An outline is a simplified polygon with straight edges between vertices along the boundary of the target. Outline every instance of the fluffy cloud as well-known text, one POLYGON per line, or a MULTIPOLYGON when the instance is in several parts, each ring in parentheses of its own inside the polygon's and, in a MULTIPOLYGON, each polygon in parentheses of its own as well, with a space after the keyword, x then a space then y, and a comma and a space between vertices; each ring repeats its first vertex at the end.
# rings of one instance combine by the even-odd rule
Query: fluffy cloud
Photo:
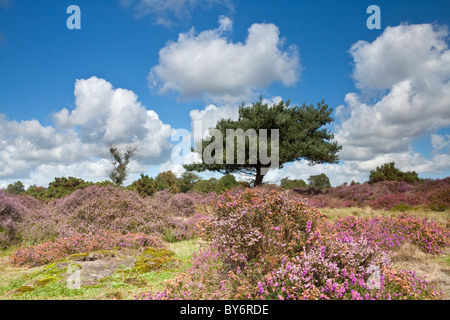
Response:
POLYGON ((411 154, 410 146, 414 139, 426 136, 450 125, 450 51, 446 41, 449 33, 446 28, 425 24, 421 25, 404 25, 386 28, 382 35, 371 43, 360 41, 353 45, 351 51, 355 64, 353 75, 357 86, 363 90, 387 89, 386 93, 374 103, 365 103, 357 93, 346 94, 345 105, 337 107, 336 114, 342 122, 336 128, 336 139, 343 147, 340 159, 351 161, 368 161, 384 154, 397 154, 400 162, 402 156, 411 154))
POLYGON ((419 25, 402 25, 394 27, 387 27, 381 36, 371 43, 364 41, 359 41, 351 47, 350 52, 354 58, 355 66, 353 77, 358 88, 387 89, 406 79, 416 79, 423 82, 434 81, 440 82, 449 80, 450 70, 450 53, 446 39, 448 35, 448 29, 444 27, 433 26, 429 23, 419 25))
POLYGON ((198 7, 205 7, 222 6, 228 9, 228 11, 233 11, 234 7, 231 0, 120 0, 120 3, 125 7, 131 7, 135 10, 137 17, 142 17, 148 15, 153 16, 156 24, 167 26, 171 26, 181 20, 181 21, 189 19, 192 12, 198 7))
POLYGON ((279 28, 272 24, 253 24, 248 30, 248 36, 245 43, 234 43, 229 41, 227 34, 232 28, 232 22, 229 18, 220 17, 218 28, 197 33, 192 28, 189 32, 179 34, 177 41, 169 42, 159 53, 159 64, 152 68, 148 78, 151 89, 163 94, 173 91, 179 94, 180 98, 197 98, 201 97, 209 101, 225 103, 238 103, 253 97, 258 90, 267 86, 274 82, 280 82, 286 85, 294 85, 300 74, 300 66, 298 50, 294 45, 282 50, 286 40, 279 38, 279 28))
POLYGON ((94 155, 100 157, 104 154, 105 145, 120 142, 124 144, 140 143, 139 152, 141 161, 145 162, 158 163, 170 154, 171 146, 168 140, 174 130, 169 125, 163 124, 154 110, 148 110, 138 101, 136 96, 132 91, 120 88, 114 89, 111 83, 95 77, 85 80, 77 80, 75 87, 75 109, 70 112, 65 108, 54 115, 56 126, 60 128, 79 128, 81 142, 99 147, 94 155))
POLYGON ((157 114, 152 110, 148 110, 137 100, 137 96, 131 91, 125 89, 113 88, 112 84, 102 79, 93 77, 85 80, 77 80, 75 86, 75 106, 73 110, 63 109, 53 115, 54 126, 43 126, 37 120, 21 121, 10 121, 0 114, 0 181, 3 185, 11 179, 20 179, 25 183, 29 183, 45 185, 56 176, 75 176, 93 181, 106 179, 106 172, 110 167, 107 146, 112 143, 119 143, 124 145, 139 144, 139 157, 130 164, 129 173, 146 171, 149 166, 165 162, 170 156, 172 148, 170 137, 174 131, 169 125, 162 123, 157 114))

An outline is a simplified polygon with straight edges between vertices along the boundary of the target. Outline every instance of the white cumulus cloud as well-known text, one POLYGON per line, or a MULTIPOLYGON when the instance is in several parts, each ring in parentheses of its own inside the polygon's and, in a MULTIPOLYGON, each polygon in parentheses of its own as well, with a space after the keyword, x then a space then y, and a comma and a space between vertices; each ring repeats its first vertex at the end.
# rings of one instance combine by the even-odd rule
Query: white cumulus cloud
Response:
POLYGON ((130 90, 113 87, 108 81, 94 77, 87 79, 77 80, 75 84, 75 106, 73 110, 63 109, 53 115, 54 126, 44 126, 36 120, 11 121, 0 113, 0 187, 13 181, 20 180, 27 184, 47 185, 54 177, 71 175, 92 181, 107 179, 107 171, 111 166, 108 150, 109 144, 118 143, 124 147, 131 144, 139 144, 138 157, 130 163, 129 170, 130 174, 146 171, 150 166, 164 163, 170 158, 172 147, 170 138, 174 131, 171 126, 162 122, 155 111, 149 110, 140 103, 136 95, 130 90))
POLYGON ((159 63, 152 68, 148 78, 150 87, 161 94, 172 92, 178 93, 180 98, 203 98, 212 102, 227 103, 241 102, 255 96, 259 89, 266 87, 274 82, 280 82, 287 86, 295 84, 300 74, 301 67, 298 50, 293 44, 284 50, 286 40, 280 37, 279 28, 273 24, 265 23, 255 23, 248 30, 248 36, 245 43, 238 42, 234 43, 229 40, 227 33, 231 31, 232 22, 229 18, 220 17, 218 28, 197 33, 193 27, 188 33, 180 33, 177 40, 169 42, 159 51, 159 63))
POLYGON ((381 36, 371 43, 360 41, 355 44, 350 51, 354 58, 355 66, 353 75, 358 87, 369 90, 386 89, 385 95, 373 103, 365 102, 358 93, 350 93, 345 96, 345 104, 337 108, 336 114, 342 121, 336 129, 336 139, 343 147, 340 159, 367 161, 383 154, 409 154, 411 144, 415 139, 427 136, 450 125, 450 52, 447 41, 449 34, 447 28, 426 24, 421 25, 402 25, 395 27, 388 27, 381 36))

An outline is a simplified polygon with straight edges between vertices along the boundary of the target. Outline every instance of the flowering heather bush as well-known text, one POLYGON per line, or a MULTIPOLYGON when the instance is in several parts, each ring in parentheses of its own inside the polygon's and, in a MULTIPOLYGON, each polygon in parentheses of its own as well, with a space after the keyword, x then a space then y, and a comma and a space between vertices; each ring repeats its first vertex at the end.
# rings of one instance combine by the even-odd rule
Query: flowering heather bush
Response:
POLYGON ((94 233, 100 230, 105 230, 126 233, 130 232, 134 233, 138 232, 163 236, 167 228, 171 227, 176 227, 171 221, 171 213, 166 202, 161 202, 150 197, 142 198, 135 192, 124 189, 109 187, 92 186, 75 192, 63 199, 55 201, 50 220, 54 223, 47 227, 44 222, 42 227, 55 237, 64 237, 79 233, 83 234, 94 233))
POLYGON ((349 216, 338 219, 332 223, 329 223, 323 227, 326 232, 341 236, 345 235, 353 237, 364 236, 368 241, 370 245, 389 250, 393 250, 397 249, 406 242, 414 243, 425 252, 435 254, 441 253, 450 243, 450 231, 438 223, 431 220, 418 218, 407 214, 403 214, 394 218, 388 217, 364 218, 358 218, 349 216))
POLYGON ((238 193, 223 193, 217 197, 214 205, 216 214, 208 222, 205 228, 211 240, 212 245, 227 257, 227 263, 241 266, 245 264, 267 258, 265 263, 269 263, 269 257, 275 262, 282 254, 293 253, 298 251, 306 240, 309 232, 313 232, 321 215, 317 210, 310 208, 303 202, 298 199, 288 197, 288 193, 280 193, 274 190, 268 192, 261 189, 247 189, 238 193))
POLYGON ((174 208, 175 214, 179 216, 183 216, 188 217, 193 215, 195 211, 195 203, 193 198, 190 194, 184 193, 180 193, 173 195, 173 196, 170 201, 170 205, 174 208))
POLYGON ((432 210, 439 211, 444 211, 450 208, 450 184, 448 185, 442 186, 441 188, 437 189, 433 189, 427 192, 425 197, 427 201, 427 207, 432 210))
POLYGON ((423 279, 411 272, 394 269, 388 254, 378 248, 371 246, 364 237, 335 237, 317 232, 308 239, 309 245, 305 251, 295 256, 284 256, 277 267, 265 273, 260 269, 236 267, 224 270, 224 257, 215 247, 209 247, 202 250, 191 259, 192 265, 185 274, 167 283, 166 288, 159 292, 148 292, 134 298, 136 299, 151 300, 195 300, 204 299, 208 300, 251 299, 412 299, 439 299, 441 295, 423 279), (379 268, 379 277, 374 271, 379 268))
POLYGON ((306 200, 308 205, 309 206, 319 208, 329 207, 334 208, 338 208, 351 207, 356 206, 356 205, 355 201, 346 199, 343 199, 331 197, 327 195, 317 195, 306 200))
POLYGON ((83 253, 98 250, 109 250, 115 247, 124 248, 137 248, 143 246, 161 247, 163 245, 158 238, 141 234, 134 234, 128 233, 124 235, 119 233, 109 232, 101 232, 94 235, 90 234, 78 234, 63 238, 58 238, 53 241, 34 246, 27 246, 19 248, 11 257, 11 262, 17 266, 21 266, 25 265, 30 267, 44 265, 73 254, 83 253))
POLYGON ((437 292, 424 280, 419 278, 413 273, 392 269, 390 260, 386 254, 374 247, 370 246, 364 237, 355 238, 349 237, 337 238, 325 240, 320 239, 315 246, 306 251, 303 256, 283 260, 280 267, 266 275, 258 284, 257 298, 261 299, 326 300, 364 300, 393 299, 430 299, 437 298, 442 294, 437 292), (375 268, 379 269, 379 274, 374 274, 375 268))
POLYGON ((196 219, 192 213, 190 217, 180 216, 179 211, 175 210, 171 204, 172 195, 161 191, 153 197, 142 198, 135 191, 109 186, 104 187, 95 185, 84 189, 78 190, 66 197, 32 210, 28 210, 21 222, 16 225, 16 231, 23 244, 31 245, 57 238, 70 236, 78 234, 84 234, 95 233, 102 230, 124 233, 142 233, 162 237, 166 236, 173 241, 188 239, 196 235, 196 219))
POLYGON ((18 225, 22 219, 27 210, 27 208, 20 203, 17 198, 5 194, 3 190, 0 190, 0 248, 4 248, 8 246, 17 240, 17 231, 18 225))
POLYGON ((299 200, 288 198, 286 194, 275 191, 266 192, 253 189, 237 193, 228 192, 217 196, 215 203, 215 216, 207 218, 205 225, 206 238, 210 240, 212 245, 203 249, 191 260, 192 266, 185 274, 168 283, 164 291, 144 293, 134 299, 437 299, 441 295, 423 279, 410 272, 393 269, 387 249, 392 249, 389 243, 399 244, 405 241, 422 242, 427 252, 437 252, 448 243, 448 231, 434 222, 405 216, 395 219, 376 220, 344 218, 333 224, 321 220, 318 212, 299 200), (379 283, 374 283, 371 277, 374 266, 380 269, 379 283), (399 230, 403 230, 404 237, 392 238, 399 230), (379 289, 371 289, 370 284, 379 285, 379 289))
POLYGON ((368 184, 364 184, 360 185, 356 185, 336 188, 333 192, 332 195, 341 199, 351 200, 358 205, 363 205, 373 194, 372 187, 368 184))
POLYGON ((422 195, 416 194, 411 194, 401 193, 399 194, 390 194, 380 197, 375 200, 369 202, 368 204, 374 209, 382 209, 389 210, 399 204, 405 204, 411 207, 416 206, 422 205, 426 203, 426 199, 422 195))

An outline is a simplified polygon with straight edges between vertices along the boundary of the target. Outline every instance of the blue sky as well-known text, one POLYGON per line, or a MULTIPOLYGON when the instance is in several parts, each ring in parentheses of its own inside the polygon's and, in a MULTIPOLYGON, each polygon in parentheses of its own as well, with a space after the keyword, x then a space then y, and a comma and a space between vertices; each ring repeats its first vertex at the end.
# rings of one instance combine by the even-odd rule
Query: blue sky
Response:
POLYGON ((105 180, 109 163, 105 150, 110 141, 142 142, 141 158, 130 166, 130 182, 142 172, 154 175, 163 169, 182 173, 180 164, 171 159, 171 134, 177 129, 191 130, 191 121, 202 120, 207 127, 222 117, 235 117, 238 104, 254 102, 260 94, 270 103, 290 99, 293 104, 316 103, 323 98, 334 110, 336 139, 343 147, 340 164, 310 166, 301 161, 270 172, 266 180, 275 182, 284 177, 307 179, 311 174, 326 173, 334 186, 352 180, 366 181, 370 170, 383 163, 394 161, 401 170, 414 170, 423 177, 442 178, 450 175, 450 53, 449 49, 450 1, 332 1, 132 0, 42 0, 36 1, 0 0, 0 187, 17 180, 28 184, 46 185, 56 176, 77 176, 92 181, 105 180), (75 4, 81 8, 81 30, 69 30, 66 25, 68 6, 75 4), (368 29, 366 8, 374 3, 381 8, 381 29, 368 29))

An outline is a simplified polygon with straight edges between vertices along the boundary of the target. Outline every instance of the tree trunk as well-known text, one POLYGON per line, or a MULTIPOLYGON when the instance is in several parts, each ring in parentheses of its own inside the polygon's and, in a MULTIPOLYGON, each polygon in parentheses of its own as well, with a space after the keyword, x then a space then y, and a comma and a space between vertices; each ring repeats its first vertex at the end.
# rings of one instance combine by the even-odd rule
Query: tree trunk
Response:
POLYGON ((262 183, 264 176, 265 175, 261 174, 261 167, 256 167, 256 175, 254 183, 254 186, 258 186, 263 184, 262 183))

